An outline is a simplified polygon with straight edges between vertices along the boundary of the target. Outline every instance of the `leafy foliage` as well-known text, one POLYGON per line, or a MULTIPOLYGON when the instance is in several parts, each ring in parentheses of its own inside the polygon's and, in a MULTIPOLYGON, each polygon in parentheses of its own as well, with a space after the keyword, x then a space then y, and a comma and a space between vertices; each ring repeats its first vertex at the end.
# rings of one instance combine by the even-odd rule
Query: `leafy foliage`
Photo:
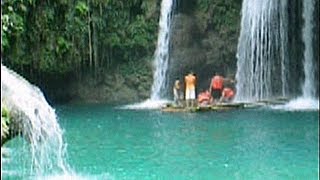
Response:
MULTIPOLYGON (((14 0, 2 2, 2 40, 1 49, 3 56, 3 63, 12 68, 31 80, 37 82, 49 77, 72 75, 80 76, 86 73, 90 73, 98 75, 101 69, 110 69, 115 66, 125 63, 139 61, 146 57, 151 57, 155 47, 158 16, 150 16, 150 9, 154 11, 151 14, 157 13, 153 6, 147 7, 142 0, 77 0, 73 1, 61 0, 53 1, 31 0, 14 0)), ((148 4, 152 3, 157 4, 156 0, 149 0, 148 4)))
POLYGON ((197 8, 196 13, 200 20, 201 22, 201 19, 205 19, 203 26, 204 29, 210 28, 214 30, 219 32, 221 35, 228 36, 231 34, 236 32, 239 27, 240 12, 241 6, 241 0, 198 0, 197 3, 197 8))
POLYGON ((11 0, 13 1, 8 1, 2 2, 2 20, 1 35, 2 39, 1 46, 1 52, 10 47, 10 41, 12 37, 17 36, 18 36, 25 31, 23 15, 26 13, 28 4, 32 4, 33 2, 32 0, 28 1, 24 0, 11 0))

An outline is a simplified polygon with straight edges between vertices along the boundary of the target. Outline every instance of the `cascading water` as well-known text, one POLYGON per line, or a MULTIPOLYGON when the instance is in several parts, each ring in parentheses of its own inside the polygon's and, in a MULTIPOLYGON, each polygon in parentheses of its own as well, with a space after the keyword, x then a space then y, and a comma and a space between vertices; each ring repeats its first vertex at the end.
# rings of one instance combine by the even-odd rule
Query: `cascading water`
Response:
MULTIPOLYGON (((291 7, 287 0, 282 0, 280 3, 275 0, 268 0, 264 1, 256 0, 243 0, 242 9, 241 29, 238 46, 237 57, 236 89, 237 89, 236 101, 254 101, 266 99, 271 99, 278 96, 287 97, 295 97, 301 94, 300 87, 300 76, 305 75, 304 83, 302 89, 302 97, 294 99, 284 106, 285 109, 319 109, 319 104, 315 97, 316 93, 315 83, 316 81, 313 48, 314 8, 315 4, 315 0, 307 0, 303 1, 303 11, 302 15, 304 23, 302 31, 302 40, 304 44, 303 65, 303 71, 301 66, 302 62, 298 55, 300 55, 298 49, 289 49, 289 39, 291 48, 301 48, 295 39, 301 37, 292 31, 289 35, 289 21, 290 17, 299 18, 301 14, 293 16, 295 4, 291 7), (294 54, 298 57, 290 56, 289 52, 294 54), (291 45, 295 42, 294 46, 291 45)), ((299 20, 291 21, 292 28, 301 28, 298 24, 299 20)))
POLYGON ((47 102, 43 94, 37 87, 32 85, 23 78, 11 70, 10 70, 1 64, 1 68, 2 102, 16 114, 15 119, 22 127, 22 134, 26 140, 30 142, 31 162, 31 168, 30 175, 38 177, 53 174, 67 173, 68 169, 67 165, 64 159, 65 144, 63 142, 62 131, 57 121, 57 118, 54 110, 47 102))
POLYGON ((166 79, 168 66, 169 56, 169 43, 170 35, 171 19, 173 3, 173 0, 162 0, 161 7, 161 13, 159 23, 159 27, 158 38, 157 47, 155 52, 155 56, 154 65, 155 71, 153 77, 154 81, 153 82, 151 94, 151 100, 159 100, 163 98, 165 90, 166 90, 166 79))
POLYGON ((305 78, 302 90, 303 93, 302 96, 292 100, 287 104, 286 103, 285 108, 290 110, 303 109, 313 110, 314 109, 319 110, 319 99, 316 98, 315 75, 315 69, 313 51, 313 24, 314 24, 313 20, 315 1, 313 0, 303 0, 303 12, 302 16, 304 20, 304 24, 302 34, 302 38, 304 45, 304 62, 303 62, 305 78))
POLYGON ((313 24, 314 24, 313 20, 314 8, 315 4, 314 0, 304 0, 303 3, 303 15, 304 23, 303 32, 302 36, 305 47, 304 54, 304 67, 305 79, 303 87, 303 97, 308 98, 315 98, 315 86, 314 84, 315 78, 314 62, 313 64, 314 59, 313 54, 313 24))
POLYGON ((287 95, 288 97, 288 88, 289 90, 288 79, 289 73, 287 69, 289 64, 288 56, 289 58, 288 51, 288 45, 287 47, 288 41, 288 14, 286 10, 287 6, 287 0, 283 0, 279 3, 281 3, 280 18, 280 28, 281 48, 281 71, 282 91, 282 96, 286 97, 287 95))
POLYGON ((287 0, 282 0, 280 4, 277 0, 268 0, 264 1, 256 0, 244 0, 242 6, 241 30, 239 40, 237 54, 237 70, 236 77, 237 83, 236 87, 237 91, 236 100, 241 101, 252 101, 259 100, 281 95, 282 96, 286 96, 288 88, 288 83, 287 81, 289 74, 287 70, 288 63, 287 48, 287 29, 288 23, 287 16, 287 0), (279 81, 275 81, 274 79, 280 79, 279 81))

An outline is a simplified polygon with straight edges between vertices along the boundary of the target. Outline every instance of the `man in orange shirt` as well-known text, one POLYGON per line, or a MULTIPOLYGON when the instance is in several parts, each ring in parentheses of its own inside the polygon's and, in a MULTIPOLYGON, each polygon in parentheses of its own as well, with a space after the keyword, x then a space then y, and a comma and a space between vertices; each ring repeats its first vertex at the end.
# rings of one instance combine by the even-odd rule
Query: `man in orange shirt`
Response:
POLYGON ((187 107, 194 107, 195 103, 196 96, 195 89, 196 83, 196 79, 195 75, 191 72, 189 74, 185 76, 185 85, 186 83, 185 90, 185 95, 186 103, 187 107))

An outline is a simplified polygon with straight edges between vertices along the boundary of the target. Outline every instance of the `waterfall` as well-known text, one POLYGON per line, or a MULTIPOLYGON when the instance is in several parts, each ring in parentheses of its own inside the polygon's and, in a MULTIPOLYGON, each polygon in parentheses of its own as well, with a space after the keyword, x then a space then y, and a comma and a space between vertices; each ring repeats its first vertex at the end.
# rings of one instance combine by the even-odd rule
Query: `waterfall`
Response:
POLYGON ((64 159, 65 147, 62 136, 62 131, 57 121, 57 118, 54 110, 47 102, 40 89, 32 85, 22 77, 15 73, 14 71, 10 70, 1 64, 1 75, 2 95, 1 100, 14 115, 14 121, 21 126, 22 134, 26 140, 30 142, 31 162, 31 175, 40 176, 56 173, 66 173, 68 168, 64 159))
POLYGON ((301 33, 298 34, 300 27, 299 18, 301 14, 295 7, 299 6, 299 1, 293 1, 283 0, 279 2, 276 0, 244 0, 242 4, 241 19, 241 29, 238 43, 237 56, 236 88, 237 90, 236 101, 254 101, 273 98, 278 96, 289 97, 295 97, 282 108, 294 110, 299 109, 319 109, 319 103, 316 99, 316 91, 315 82, 317 81, 313 48, 314 44, 313 38, 314 18, 314 12, 315 0, 303 0, 303 11, 302 16, 304 21, 304 25, 302 31, 302 37, 300 37, 301 33), (303 60, 303 70, 301 65, 302 61, 301 57, 302 53, 300 43, 301 38, 304 45, 303 60), (305 78, 302 88, 302 97, 294 98, 301 95, 300 86, 303 73, 305 78), (298 31, 289 29, 289 25, 292 28, 299 28, 298 31))
POLYGON ((289 58, 288 49, 288 17, 288 11, 285 9, 288 7, 287 2, 288 4, 287 0, 283 0, 279 3, 281 3, 280 16, 280 28, 281 48, 281 71, 282 91, 282 96, 284 97, 288 96, 289 87, 288 82, 289 73, 287 68, 289 67, 289 63, 288 56, 289 58))
POLYGON ((293 110, 300 109, 315 110, 319 110, 319 99, 316 98, 315 75, 315 66, 314 62, 315 60, 313 52, 313 34, 314 36, 313 30, 314 24, 313 20, 315 1, 313 0, 303 0, 303 11, 302 16, 304 21, 304 25, 302 31, 302 40, 304 44, 303 60, 303 65, 304 73, 305 77, 304 82, 302 89, 302 96, 292 100, 285 105, 285 109, 293 110))
POLYGON ((151 100, 160 100, 164 95, 166 88, 166 79, 168 66, 169 56, 169 42, 170 36, 171 18, 172 12, 173 0, 162 0, 161 7, 161 13, 159 23, 159 27, 158 38, 157 47, 155 53, 154 67, 155 69, 153 77, 153 82, 151 94, 151 100))
POLYGON ((156 109, 161 107, 165 104, 169 102, 168 100, 164 99, 165 94, 167 89, 167 73, 169 61, 169 47, 170 33, 172 16, 173 4, 173 0, 162 0, 161 7, 161 12, 159 22, 159 28, 157 45, 156 50, 154 56, 153 69, 154 67, 153 81, 150 99, 145 100, 144 102, 127 105, 120 108, 124 109, 156 109))
POLYGON ((303 3, 303 15, 304 23, 303 32, 302 36, 305 47, 304 52, 304 67, 305 79, 303 87, 303 97, 308 98, 315 98, 315 91, 316 89, 314 84, 315 78, 315 71, 314 66, 315 66, 313 62, 314 61, 313 52, 313 24, 314 24, 313 20, 314 8, 315 4, 314 0, 304 0, 303 3))
POLYGON ((242 4, 241 19, 241 28, 238 45, 237 54, 237 67, 236 78, 237 82, 236 87, 237 91, 236 100, 241 101, 250 101, 259 100, 281 95, 286 97, 288 89, 288 79, 289 73, 287 69, 289 63, 287 51, 288 37, 287 31, 288 25, 287 0, 282 0, 280 4, 277 0, 267 0, 263 1, 259 0, 244 0, 242 4))

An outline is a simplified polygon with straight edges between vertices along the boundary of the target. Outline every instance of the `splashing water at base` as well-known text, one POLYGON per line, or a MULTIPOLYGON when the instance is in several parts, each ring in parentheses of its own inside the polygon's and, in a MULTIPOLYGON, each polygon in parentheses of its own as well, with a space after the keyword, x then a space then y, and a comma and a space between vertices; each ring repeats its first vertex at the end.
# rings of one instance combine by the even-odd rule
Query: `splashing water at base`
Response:
POLYGON ((146 101, 139 103, 138 103, 127 105, 120 107, 120 109, 134 109, 138 110, 143 109, 158 109, 162 108, 166 104, 170 103, 172 101, 166 100, 155 100, 147 99, 146 101))
POLYGON ((15 121, 20 127, 19 127, 25 140, 26 140, 30 143, 22 148, 31 148, 26 152, 31 154, 29 163, 27 158, 23 160, 23 163, 31 167, 30 172, 27 172, 28 176, 41 176, 56 173, 65 173, 69 171, 64 158, 65 146, 62 136, 62 131, 57 121, 55 110, 49 105, 40 89, 32 85, 22 77, 13 71, 7 68, 1 64, 1 80, 2 90, 1 88, 2 95, 1 100, 14 116, 15 121))
POLYGON ((279 105, 271 106, 271 108, 276 109, 281 109, 289 111, 312 111, 319 110, 319 100, 310 98, 299 97, 299 98, 289 101, 287 104, 283 105, 279 105))

